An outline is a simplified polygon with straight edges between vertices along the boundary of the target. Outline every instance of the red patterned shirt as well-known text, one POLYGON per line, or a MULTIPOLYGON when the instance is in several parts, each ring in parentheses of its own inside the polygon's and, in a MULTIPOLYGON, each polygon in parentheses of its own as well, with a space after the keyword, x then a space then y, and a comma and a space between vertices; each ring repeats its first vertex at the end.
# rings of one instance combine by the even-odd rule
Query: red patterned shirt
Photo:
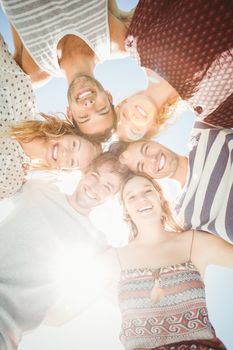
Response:
POLYGON ((126 48, 131 52, 135 52, 137 48, 141 61, 141 65, 153 69, 168 81, 179 93, 181 97, 188 100, 201 118, 210 123, 225 127, 233 127, 233 2, 229 0, 214 0, 210 1, 196 0, 140 0, 131 22, 126 41, 126 48))

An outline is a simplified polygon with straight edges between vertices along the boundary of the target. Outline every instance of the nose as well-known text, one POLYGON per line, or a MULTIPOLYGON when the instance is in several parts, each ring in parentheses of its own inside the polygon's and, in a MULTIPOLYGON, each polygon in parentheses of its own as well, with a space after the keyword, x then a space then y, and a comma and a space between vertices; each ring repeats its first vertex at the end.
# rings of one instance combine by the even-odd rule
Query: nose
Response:
POLYGON ((71 168, 72 166, 73 153, 72 150, 66 147, 62 147, 62 149, 59 156, 59 168, 71 168))
POLYGON ((95 102, 94 98, 88 98, 90 99, 86 99, 84 102, 84 106, 87 108, 93 107, 92 106, 95 102))

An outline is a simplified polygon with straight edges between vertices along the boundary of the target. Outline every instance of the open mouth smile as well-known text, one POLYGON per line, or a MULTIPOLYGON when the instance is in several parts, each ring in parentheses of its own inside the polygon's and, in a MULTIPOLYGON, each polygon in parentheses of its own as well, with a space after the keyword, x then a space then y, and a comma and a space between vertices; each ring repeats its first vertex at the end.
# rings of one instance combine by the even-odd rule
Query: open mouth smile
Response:
POLYGON ((85 194, 89 199, 93 200, 97 200, 97 197, 95 193, 94 193, 90 190, 86 188, 85 189, 85 194))
POLYGON ((153 206, 151 205, 147 205, 138 209, 136 210, 140 213, 148 212, 153 209, 153 206))
POLYGON ((147 114, 144 110, 144 109, 139 106, 136 106, 136 108, 140 115, 144 118, 148 117, 147 116, 147 114))

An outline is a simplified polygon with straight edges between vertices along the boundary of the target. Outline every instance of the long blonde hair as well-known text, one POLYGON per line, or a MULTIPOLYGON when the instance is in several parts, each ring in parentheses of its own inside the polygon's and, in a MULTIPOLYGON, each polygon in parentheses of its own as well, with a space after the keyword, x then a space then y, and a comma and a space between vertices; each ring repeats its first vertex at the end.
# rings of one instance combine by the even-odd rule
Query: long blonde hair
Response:
POLYGON ((122 184, 121 186, 120 195, 120 200, 123 207, 123 209, 124 221, 129 225, 130 231, 130 236, 131 238, 135 238, 137 234, 137 227, 136 225, 131 218, 127 211, 123 197, 123 192, 126 185, 131 179, 135 177, 139 177, 146 178, 152 184, 155 189, 159 194, 161 203, 162 213, 162 217, 161 221, 164 228, 168 228, 178 232, 180 232, 184 230, 182 226, 178 223, 177 219, 175 219, 173 211, 168 201, 166 200, 161 187, 156 181, 145 175, 139 175, 132 173, 131 173, 122 184))
POLYGON ((41 113, 40 115, 45 119, 43 120, 33 120, 23 121, 11 127, 8 133, 9 136, 14 138, 18 141, 27 143, 32 141, 36 138, 47 139, 55 139, 64 135, 80 135, 77 129, 67 121, 62 119, 58 118, 58 116, 41 113))

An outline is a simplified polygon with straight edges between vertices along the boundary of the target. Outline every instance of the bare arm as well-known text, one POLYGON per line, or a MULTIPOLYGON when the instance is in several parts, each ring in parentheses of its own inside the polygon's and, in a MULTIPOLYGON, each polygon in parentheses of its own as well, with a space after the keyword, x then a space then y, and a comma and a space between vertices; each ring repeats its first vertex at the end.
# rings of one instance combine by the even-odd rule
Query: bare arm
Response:
POLYGON ((200 231, 195 231, 194 236, 193 246, 192 253, 192 260, 197 267, 198 267, 204 277, 204 273, 207 266, 211 264, 231 268, 233 269, 233 244, 230 243, 219 237, 209 233, 200 231))
POLYGON ((132 19, 134 12, 135 8, 132 8, 129 12, 121 10, 118 6, 116 0, 108 0, 108 9, 111 14, 116 17, 123 22, 126 28, 128 28, 132 19))
POLYGON ((14 27, 11 24, 11 28, 14 45, 14 53, 13 57, 17 63, 26 74, 30 75, 33 84, 42 83, 40 82, 45 82, 50 76, 49 74, 41 69, 32 58, 24 46, 22 42, 20 37, 14 27))

